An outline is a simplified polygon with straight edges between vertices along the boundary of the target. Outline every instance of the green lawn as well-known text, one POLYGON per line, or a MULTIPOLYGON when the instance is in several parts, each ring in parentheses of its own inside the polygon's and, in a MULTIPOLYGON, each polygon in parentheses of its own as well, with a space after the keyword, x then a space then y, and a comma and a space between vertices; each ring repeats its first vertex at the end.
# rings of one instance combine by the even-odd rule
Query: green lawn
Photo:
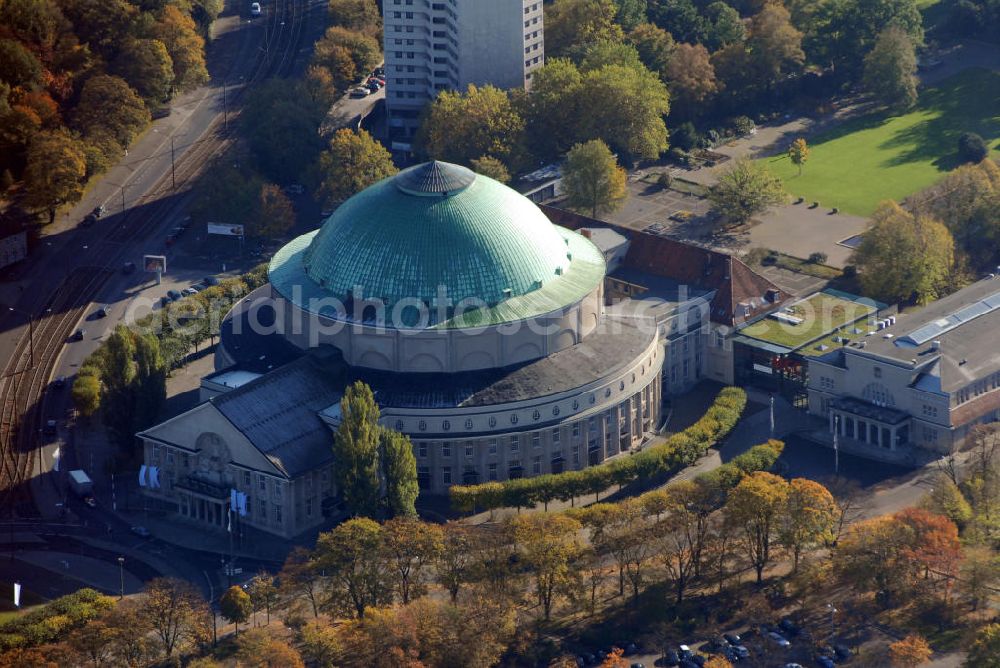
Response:
POLYGON ((784 182, 789 192, 810 201, 819 201, 822 207, 838 207, 844 212, 868 216, 881 200, 900 199, 935 182, 943 173, 957 166, 957 139, 965 131, 980 133, 992 148, 995 156, 1000 153, 1000 73, 979 69, 969 69, 943 82, 940 86, 922 91, 918 105, 909 113, 895 116, 882 113, 851 120, 810 141, 810 154, 801 176, 785 154, 763 159, 784 182))
MULTIPOLYGON (((817 293, 808 299, 783 308, 782 312, 802 319, 802 323, 793 325, 768 317, 744 329, 740 333, 748 337, 790 348, 794 350, 811 341, 830 335, 837 329, 866 316, 875 310, 872 306, 853 301, 827 293, 817 293)), ((854 335, 845 333, 849 337, 854 335)))

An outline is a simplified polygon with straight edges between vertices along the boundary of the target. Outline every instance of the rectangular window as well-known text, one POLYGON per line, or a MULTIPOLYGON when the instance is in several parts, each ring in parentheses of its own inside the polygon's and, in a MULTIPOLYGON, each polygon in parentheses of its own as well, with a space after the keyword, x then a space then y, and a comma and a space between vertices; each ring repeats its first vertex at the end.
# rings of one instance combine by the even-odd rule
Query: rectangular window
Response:
POLYGON ((489 454, 493 455, 497 454, 498 447, 497 439, 492 437, 489 441, 489 454))
POLYGON ((448 485, 452 484, 452 475, 450 466, 446 466, 442 468, 442 478, 443 484, 448 485))
POLYGON ((577 439, 580 435, 580 426, 579 422, 577 422, 573 424, 572 429, 572 436, 577 439))
POLYGON ((498 479, 497 474, 497 463, 494 462, 489 464, 488 473, 488 479, 491 481, 495 481, 498 479))
POLYGON ((442 457, 449 458, 451 457, 451 447, 450 443, 442 443, 442 452, 441 450, 442 457))
POLYGON ((190 458, 188 454, 184 453, 183 455, 182 464, 185 469, 189 468, 190 466, 190 458))
POLYGON ((418 486, 422 489, 426 489, 429 485, 430 480, 429 467, 425 466, 418 466, 417 468, 418 486))
POLYGON ((534 456, 532 462, 532 468, 533 474, 541 474, 541 456, 534 456))
POLYGON ((169 466, 173 466, 175 462, 175 458, 174 453, 172 450, 168 450, 167 453, 167 463, 169 466))
POLYGON ((474 453, 472 444, 466 444, 465 447, 465 457, 468 458, 472 458, 474 453))
POLYGON ((280 524, 282 521, 282 509, 280 505, 274 504, 274 519, 276 523, 280 524))
POLYGON ((282 483, 276 481, 273 487, 273 494, 276 499, 281 499, 282 495, 282 491, 283 485, 282 483))
POLYGON ((266 522, 267 518, 267 503, 263 498, 259 502, 259 514, 262 521, 266 522))
POLYGON ((533 432, 531 436, 532 446, 534 448, 539 448, 541 444, 540 443, 540 436, 539 432, 533 432))
POLYGON ((555 427, 552 431, 552 444, 560 444, 560 429, 555 427))
POLYGON ((510 448, 511 452, 515 452, 519 451, 519 437, 520 436, 516 435, 511 436, 510 448))
POLYGON ((259 478, 259 488, 261 491, 266 493, 267 489, 267 482, 266 478, 262 475, 260 475, 259 478))
POLYGON ((424 459, 427 455, 427 444, 424 442, 420 442, 418 445, 418 456, 424 459))

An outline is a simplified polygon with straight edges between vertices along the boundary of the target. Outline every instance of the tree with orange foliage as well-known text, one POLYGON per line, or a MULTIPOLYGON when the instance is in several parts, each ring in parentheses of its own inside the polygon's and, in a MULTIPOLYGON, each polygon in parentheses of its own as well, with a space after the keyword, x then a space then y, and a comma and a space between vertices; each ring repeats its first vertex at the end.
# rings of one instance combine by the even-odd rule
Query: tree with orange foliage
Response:
POLYGON ((896 668, 915 668, 928 661, 934 653, 927 642, 923 637, 915 634, 893 643, 889 647, 890 658, 892 665, 896 668))
POLYGON ((727 499, 724 509, 728 519, 732 524, 743 528, 742 545, 756 572, 756 579, 759 585, 763 580, 763 571, 770 562, 772 554, 772 544, 776 534, 781 513, 787 502, 789 490, 789 484, 780 477, 767 472, 755 472, 743 478, 727 499))
POLYGON ((706 661, 703 668, 732 668, 732 663, 722 656, 714 655, 706 661))
POLYGON ((833 538, 833 531, 838 514, 838 507, 832 495, 822 484, 803 478, 795 478, 789 484, 789 488, 779 533, 782 542, 793 554, 793 571, 797 572, 802 551, 810 546, 823 543, 833 538))
POLYGON ((624 650, 615 646, 612 650, 600 665, 600 668, 627 668, 628 662, 623 658, 624 650))
POLYGON ((892 516, 895 520, 905 526, 909 533, 909 540, 902 550, 904 559, 911 562, 917 569, 922 570, 924 579, 929 579, 932 574, 943 580, 945 585, 944 592, 946 600, 957 575, 962 558, 962 553, 957 526, 946 517, 918 508, 907 508, 892 516))

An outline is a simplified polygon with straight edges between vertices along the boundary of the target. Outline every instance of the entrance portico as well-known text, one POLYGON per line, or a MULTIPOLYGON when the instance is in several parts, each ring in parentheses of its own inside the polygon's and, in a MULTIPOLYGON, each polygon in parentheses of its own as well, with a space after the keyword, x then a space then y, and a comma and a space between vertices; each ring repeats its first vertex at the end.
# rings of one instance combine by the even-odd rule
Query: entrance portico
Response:
POLYGON ((866 443, 893 451, 909 443, 909 423, 910 417, 907 413, 894 409, 877 405, 851 398, 840 398, 831 403, 829 419, 829 428, 831 433, 837 433, 840 438, 850 439, 859 443, 866 443))

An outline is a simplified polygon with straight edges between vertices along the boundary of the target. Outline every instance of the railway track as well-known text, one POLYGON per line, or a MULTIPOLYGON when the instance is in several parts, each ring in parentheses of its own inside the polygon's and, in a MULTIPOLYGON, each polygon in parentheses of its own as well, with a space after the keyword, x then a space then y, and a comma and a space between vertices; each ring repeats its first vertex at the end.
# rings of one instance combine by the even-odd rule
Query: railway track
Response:
MULTIPOLYGON (((62 347, 70 337, 87 306, 96 299, 129 250, 129 244, 149 236, 188 201, 189 193, 177 200, 166 196, 174 193, 169 171, 131 208, 132 215, 123 215, 116 228, 108 231, 103 240, 94 246, 86 263, 71 269, 55 290, 40 300, 42 307, 33 313, 34 332, 32 337, 26 332, 16 341, 14 352, 5 364, 0 380, 0 507, 9 514, 31 515, 31 497, 28 485, 43 438, 43 426, 50 415, 47 389, 62 347), (140 217, 134 213, 140 204, 146 209, 140 217)), ((258 53, 245 86, 232 98, 236 104, 249 88, 268 78, 288 75, 293 65, 302 39, 306 0, 276 0, 265 26, 266 48, 258 53)), ((185 184, 197 177, 208 162, 231 145, 233 139, 219 132, 220 119, 215 118, 198 141, 182 154, 176 166, 177 183, 185 184)))

